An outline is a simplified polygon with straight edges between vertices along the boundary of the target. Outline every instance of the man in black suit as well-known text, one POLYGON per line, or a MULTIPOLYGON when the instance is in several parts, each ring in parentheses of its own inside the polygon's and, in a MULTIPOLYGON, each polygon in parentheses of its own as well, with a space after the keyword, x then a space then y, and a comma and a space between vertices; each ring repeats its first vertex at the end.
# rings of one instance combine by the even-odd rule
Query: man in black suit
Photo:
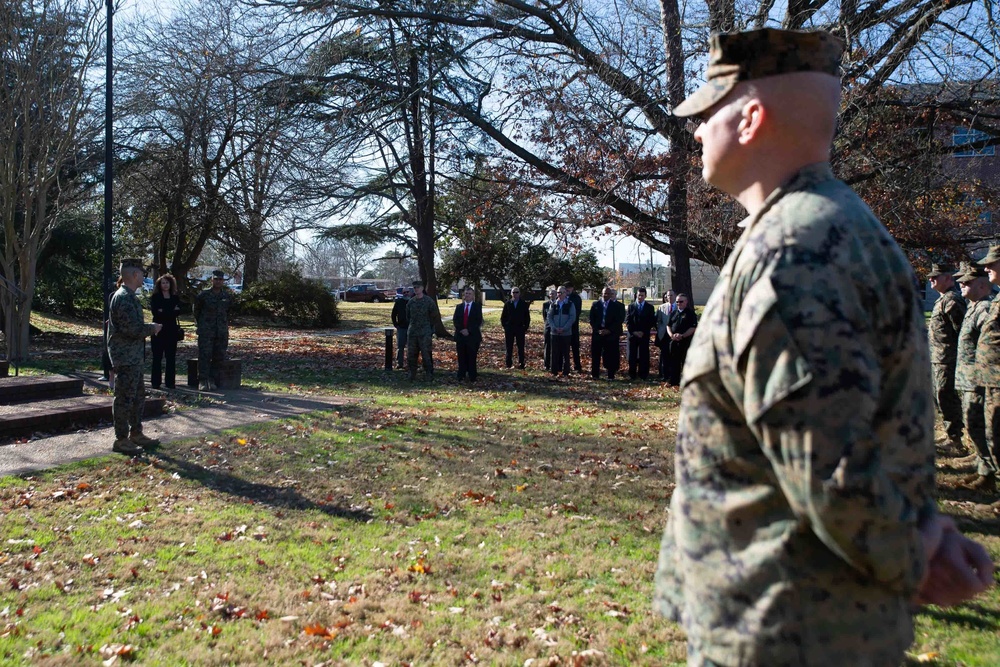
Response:
POLYGON ((511 368, 513 364, 513 346, 516 341, 518 353, 519 368, 525 368, 525 335, 529 328, 530 322, 530 314, 527 302, 520 298, 520 291, 518 287, 512 287, 509 299, 504 305, 501 316, 501 324, 504 330, 506 351, 506 367, 511 368))
POLYGON ((590 322, 592 329, 592 344, 591 348, 592 364, 592 378, 597 379, 600 373, 600 367, 602 360, 609 379, 613 379, 620 366, 620 339, 625 318, 625 310, 622 304, 615 300, 616 291, 607 286, 603 291, 602 299, 595 301, 590 309, 590 322))
POLYGON ((628 358, 630 379, 648 379, 649 373, 649 354, 650 330, 656 327, 654 306, 646 302, 647 289, 640 286, 637 291, 636 301, 629 306, 626 321, 628 335, 629 349, 628 358))
POLYGON ((564 287, 568 300, 572 303, 576 311, 576 320, 573 327, 571 339, 572 357, 574 367, 577 372, 582 372, 582 367, 580 355, 580 342, 579 321, 582 315, 582 298, 575 290, 574 286, 567 282, 564 287))
POLYGON ((477 356, 482 340, 481 330, 483 322, 482 306, 475 301, 475 290, 470 286, 466 286, 464 292, 464 300, 456 306, 453 317, 453 322, 455 326, 455 337, 458 362, 457 378, 460 382, 468 374, 470 381, 475 381, 477 377, 477 356))

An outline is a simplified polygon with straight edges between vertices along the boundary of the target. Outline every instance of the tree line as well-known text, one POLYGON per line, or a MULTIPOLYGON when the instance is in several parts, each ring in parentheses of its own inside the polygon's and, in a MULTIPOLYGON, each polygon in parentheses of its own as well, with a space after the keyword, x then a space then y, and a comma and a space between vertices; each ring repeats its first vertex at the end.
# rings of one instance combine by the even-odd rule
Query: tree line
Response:
MULTIPOLYGON (((761 26, 829 29, 845 38, 844 100, 834 152, 835 170, 865 197, 919 266, 935 258, 959 258, 967 244, 985 235, 979 216, 996 206, 996 193, 969 176, 958 176, 946 167, 954 126, 972 131, 972 151, 1000 143, 1000 89, 995 75, 1000 39, 992 0, 794 0, 790 2, 715 0, 522 1, 518 0, 274 0, 235 5, 219 0, 182 0, 168 14, 116 20, 115 251, 152 258, 155 270, 183 277, 208 253, 232 256, 250 285, 303 229, 317 237, 307 261, 321 267, 323 243, 391 244, 396 249, 379 260, 415 271, 434 294, 441 278, 495 286, 567 270, 587 250, 584 231, 628 234, 671 257, 674 288, 690 293, 690 259, 720 265, 735 241, 740 210, 699 182, 697 147, 688 128, 669 111, 698 85, 710 32, 761 26)), ((3 225, 0 294, 11 357, 23 357, 39 259, 61 221, 100 220, 101 145, 103 4, 97 0, 15 0, 0 7, 2 48, 0 207, 3 225)))

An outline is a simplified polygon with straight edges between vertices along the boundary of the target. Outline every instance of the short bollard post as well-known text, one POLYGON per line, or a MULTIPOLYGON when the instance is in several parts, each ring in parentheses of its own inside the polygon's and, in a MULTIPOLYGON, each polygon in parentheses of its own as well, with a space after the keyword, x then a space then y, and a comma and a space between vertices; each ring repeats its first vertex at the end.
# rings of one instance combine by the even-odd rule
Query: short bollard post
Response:
POLYGON ((385 328, 385 370, 391 371, 393 368, 393 342, 395 329, 391 328, 385 328))

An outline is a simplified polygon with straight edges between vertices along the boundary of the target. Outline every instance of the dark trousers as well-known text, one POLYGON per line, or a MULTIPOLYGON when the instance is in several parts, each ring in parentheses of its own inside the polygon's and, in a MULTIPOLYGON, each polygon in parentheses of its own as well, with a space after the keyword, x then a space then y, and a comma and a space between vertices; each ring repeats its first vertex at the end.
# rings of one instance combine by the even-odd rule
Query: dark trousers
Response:
POLYGON ((557 375, 561 372, 565 376, 569 376, 571 368, 570 363, 571 336, 551 335, 552 347, 551 371, 553 375, 557 375))
POLYGON ((403 369, 404 365, 407 343, 408 329, 404 327, 396 327, 397 352, 396 357, 397 368, 403 369))
POLYGON ((152 360, 151 386, 158 389, 161 384, 161 370, 165 357, 165 385, 169 388, 175 388, 175 367, 177 343, 176 337, 164 337, 162 330, 160 335, 151 336, 152 360))
POLYGON ((550 330, 546 327, 544 334, 544 353, 543 351, 544 366, 545 370, 551 370, 552 362, 552 335, 550 330))
POLYGON ((571 333, 571 344, 573 359, 573 363, 574 367, 577 372, 582 372, 582 367, 580 355, 580 337, 579 324, 578 322, 573 325, 571 333))
POLYGON ((514 332, 505 330, 505 346, 506 352, 505 363, 508 368, 512 367, 513 363, 513 349, 515 342, 517 346, 519 368, 525 368, 525 332, 514 332))
POLYGON ((477 376, 477 357, 481 342, 481 337, 472 335, 464 336, 457 332, 455 336, 458 366, 457 375, 458 380, 463 380, 467 373, 470 380, 476 380, 477 376))
POLYGON ((629 371, 629 377, 633 379, 637 377, 641 379, 647 379, 649 375, 650 358, 649 339, 647 331, 646 335, 640 338, 633 335, 629 335, 629 351, 628 355, 629 371))
POLYGON ((685 341, 668 341, 666 349, 667 355, 666 382, 671 385, 679 385, 680 383, 687 352, 690 346, 689 342, 685 341))
POLYGON ((599 378, 602 361, 609 378, 613 378, 620 367, 620 343, 619 336, 612 333, 604 336, 596 333, 591 337, 592 377, 599 378))

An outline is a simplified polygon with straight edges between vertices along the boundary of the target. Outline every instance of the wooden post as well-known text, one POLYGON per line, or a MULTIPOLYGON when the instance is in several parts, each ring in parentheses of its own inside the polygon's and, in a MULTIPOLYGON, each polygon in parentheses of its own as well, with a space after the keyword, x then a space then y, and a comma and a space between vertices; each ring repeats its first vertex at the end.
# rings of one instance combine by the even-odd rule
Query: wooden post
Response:
POLYGON ((388 327, 384 329, 385 335, 385 370, 389 371, 393 371, 393 344, 395 329, 388 327))

